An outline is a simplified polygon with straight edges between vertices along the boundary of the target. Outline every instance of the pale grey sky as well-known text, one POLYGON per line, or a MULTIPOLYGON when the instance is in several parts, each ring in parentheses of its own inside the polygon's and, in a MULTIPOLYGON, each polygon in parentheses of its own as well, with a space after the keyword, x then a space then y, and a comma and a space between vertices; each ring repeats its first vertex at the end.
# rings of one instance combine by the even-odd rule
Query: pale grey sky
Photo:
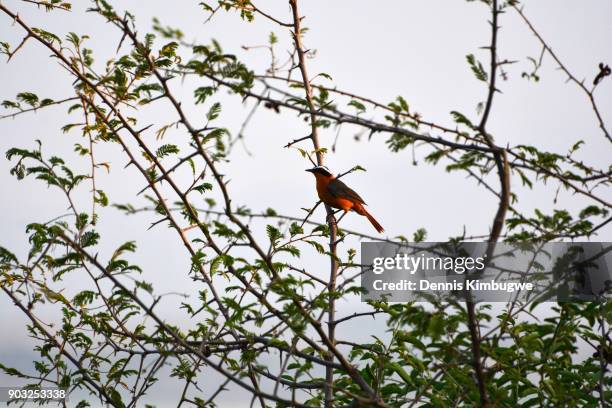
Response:
MULTIPOLYGON (((465 54, 473 53, 488 65, 488 52, 479 48, 490 43, 487 7, 458 0, 362 1, 310 1, 302 3, 303 24, 310 29, 304 39, 307 48, 316 50, 316 58, 307 60, 312 75, 322 71, 332 76, 337 87, 386 103, 401 94, 424 119, 452 126, 451 109, 475 118, 477 104, 487 96, 485 86, 474 78, 465 61, 465 54)), ((390 236, 411 235, 417 228, 426 227, 430 241, 443 240, 466 229, 469 235, 487 233, 496 207, 494 197, 463 175, 427 165, 417 149, 418 166, 413 166, 409 149, 392 155, 384 145, 388 135, 377 134, 369 141, 353 142, 357 128, 342 128, 337 152, 326 156, 327 165, 339 173, 359 163, 369 171, 348 175, 345 181, 360 193, 390 236)), ((510 79, 500 82, 489 126, 499 145, 524 143, 563 153, 579 138, 588 141, 580 157, 604 169, 610 164, 610 144, 604 140, 585 95, 558 70, 550 57, 545 56, 539 84, 521 79, 521 73, 531 68, 526 56, 539 57, 540 45, 513 11, 501 16, 499 58, 520 61, 505 68, 510 79)), ((235 205, 246 204, 256 213, 272 207, 282 214, 297 215, 317 201, 312 176, 302 170, 309 166, 296 151, 282 148, 288 141, 308 134, 307 124, 285 111, 280 115, 260 110, 245 133, 250 156, 238 144, 229 165, 222 167, 231 180, 230 189, 235 205)), ((64 107, 54 107, 0 122, 0 208, 2 231, 0 244, 23 256, 27 250, 26 223, 47 220, 66 211, 62 195, 29 178, 19 183, 8 173, 11 165, 3 156, 9 147, 33 148, 35 139, 42 139, 44 150, 68 157, 80 137, 76 131, 63 135, 60 129, 67 121, 64 107)), ((525 0, 525 12, 573 74, 590 82, 596 74, 598 62, 612 63, 612 2, 605 0, 525 0)), ((164 24, 179 27, 189 40, 205 42, 216 37, 228 53, 235 53, 260 73, 270 63, 266 50, 243 51, 240 46, 265 44, 271 30, 279 37, 282 59, 290 43, 289 32, 258 17, 254 23, 242 22, 235 13, 220 13, 207 24, 197 1, 174 1, 120 2, 136 15, 141 35, 150 28, 152 18, 158 16, 164 24)), ((192 282, 186 276, 189 260, 173 232, 161 226, 147 233, 146 226, 156 218, 150 214, 126 218, 114 209, 103 209, 99 229, 102 234, 101 257, 126 240, 138 240, 139 248, 134 260, 144 268, 146 280, 154 282, 157 292, 195 293, 192 282)), ((71 94, 70 80, 41 47, 30 41, 9 65, 0 61, 0 99, 13 99, 19 91, 29 91, 59 100, 71 94)), ((63 37, 68 31, 91 35, 90 45, 100 66, 113 55, 120 35, 98 17, 81 13, 89 2, 77 2, 74 13, 47 13, 17 0, 2 1, 33 26, 41 26, 63 37)), ((111 174, 99 171, 98 185, 107 192, 112 202, 146 203, 133 197, 143 184, 134 168, 122 169, 127 160, 116 146, 98 146, 98 161, 111 162, 111 174)), ((27 368, 32 360, 31 343, 24 329, 25 319, 0 295, 0 359, 27 368)), ((520 196, 519 208, 551 210, 555 188, 546 187, 526 192, 516 181, 513 186, 520 196)), ((220 122, 235 133, 253 104, 225 96, 220 122)), ((608 129, 612 126, 612 78, 606 78, 595 94, 608 129)), ((159 104, 142 112, 142 123, 166 124, 175 118, 167 105, 159 104)), ((4 16, 0 16, 0 40, 16 44, 24 34, 4 16)), ((255 3, 283 21, 290 20, 288 3, 268 0, 255 3)), ((585 200, 561 191, 556 207, 576 210, 584 207, 585 200)), ((343 220, 346 227, 370 234, 374 232, 364 218, 351 214, 343 220)), ((171 84, 177 95, 188 101, 197 80, 175 81, 171 84)), ((183 300, 177 297, 169 300, 164 312, 167 319, 186 320, 171 302, 183 300)), ((308 252, 305 263, 324 267, 328 262, 308 252)), ((322 132, 322 143, 329 148, 335 137, 335 129, 322 132)), ((355 302, 342 304, 339 315, 347 314, 362 306, 355 302)), ((384 331, 384 322, 374 322, 368 335, 384 331)), ((603 229, 597 239, 610 242, 612 229, 603 229)), ((185 103, 193 117, 203 117, 204 111, 185 103)), ((322 222, 325 216, 319 210, 313 218, 322 222)), ((264 236, 264 224, 258 224, 258 236, 264 236)), ((80 195, 88 209, 86 188, 80 195)), ((88 169, 86 160, 77 161, 84 171, 88 169)), ((170 130, 166 138, 179 137, 170 130)))

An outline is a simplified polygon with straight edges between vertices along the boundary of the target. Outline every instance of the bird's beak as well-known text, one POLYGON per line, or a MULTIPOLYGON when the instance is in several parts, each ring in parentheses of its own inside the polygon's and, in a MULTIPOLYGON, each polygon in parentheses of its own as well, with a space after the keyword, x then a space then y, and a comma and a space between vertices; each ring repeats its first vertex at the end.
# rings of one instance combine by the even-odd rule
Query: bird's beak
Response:
POLYGON ((314 169, 307 169, 304 171, 313 173, 314 171, 314 169))

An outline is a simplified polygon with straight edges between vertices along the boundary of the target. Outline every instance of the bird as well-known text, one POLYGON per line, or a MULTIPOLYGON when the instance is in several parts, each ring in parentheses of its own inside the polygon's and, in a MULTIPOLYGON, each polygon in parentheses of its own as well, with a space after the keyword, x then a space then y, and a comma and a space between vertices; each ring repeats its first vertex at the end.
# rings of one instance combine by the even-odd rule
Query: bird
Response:
POLYGON ((366 203, 357 193, 336 177, 331 172, 326 166, 316 166, 316 167, 304 170, 311 173, 316 177, 316 187, 319 198, 326 205, 345 211, 341 218, 349 211, 354 211, 359 214, 366 217, 379 233, 384 232, 384 229, 378 222, 365 208, 366 203))

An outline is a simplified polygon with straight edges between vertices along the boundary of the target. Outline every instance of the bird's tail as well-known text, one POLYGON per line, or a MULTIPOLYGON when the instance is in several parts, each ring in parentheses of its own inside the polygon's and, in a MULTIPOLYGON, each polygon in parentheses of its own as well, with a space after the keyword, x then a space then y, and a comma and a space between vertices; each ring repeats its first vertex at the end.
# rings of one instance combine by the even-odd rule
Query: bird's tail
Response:
POLYGON ((383 233, 384 229, 378 222, 364 207, 364 206, 360 205, 359 207, 354 208, 358 214, 365 216, 379 233, 383 233))

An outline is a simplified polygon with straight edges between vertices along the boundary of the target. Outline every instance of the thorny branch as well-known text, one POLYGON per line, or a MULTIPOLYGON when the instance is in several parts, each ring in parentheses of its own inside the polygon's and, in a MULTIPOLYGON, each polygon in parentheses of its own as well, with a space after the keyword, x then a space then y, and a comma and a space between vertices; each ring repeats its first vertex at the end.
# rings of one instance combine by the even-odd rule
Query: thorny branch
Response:
POLYGON ((568 80, 576 84, 587 96, 598 121, 599 126, 608 141, 612 143, 612 137, 607 129, 597 104, 594 97, 594 91, 597 85, 597 82, 591 90, 587 88, 583 80, 578 80, 578 78, 570 72, 566 66, 553 51, 549 45, 535 28, 519 6, 513 5, 514 10, 516 11, 526 24, 530 30, 540 42, 542 46, 556 62, 559 67, 567 76, 568 80))
MULTIPOLYGON (((317 111, 313 101, 312 89, 307 69, 305 58, 305 52, 302 40, 302 18, 299 13, 298 6, 298 0, 290 0, 293 18, 293 38, 298 58, 298 65, 301 75, 310 117, 311 133, 309 137, 312 141, 317 161, 317 165, 321 166, 324 164, 318 132, 317 111)), ((333 219, 333 211, 329 205, 325 205, 330 233, 329 241, 330 263, 330 275, 327 289, 329 298, 327 313, 329 323, 327 329, 330 343, 330 347, 335 347, 335 327, 334 323, 336 310, 335 299, 336 281, 338 272, 337 249, 337 226, 333 219)), ((325 396, 325 407, 331 407, 333 403, 334 374, 332 368, 326 367, 325 396)), ((372 391, 365 382, 361 385, 373 396, 372 391)), ((290 147, 291 143, 285 147, 290 147)), ((330 359, 332 354, 330 349, 330 359)))
MULTIPOLYGON (((342 262, 336 246, 348 235, 375 240, 380 238, 338 228, 328 206, 328 235, 321 224, 308 220, 320 203, 311 208, 305 218, 268 213, 254 214, 233 205, 220 160, 206 143, 205 132, 215 128, 194 126, 170 85, 173 73, 193 74, 191 69, 178 65, 169 69, 160 65, 147 44, 138 37, 131 15, 117 16, 100 0, 92 10, 104 16, 123 34, 117 53, 124 41, 132 43, 133 55, 143 59, 141 72, 129 72, 128 89, 136 84, 144 72, 159 89, 159 95, 149 98, 148 103, 164 100, 170 103, 177 127, 186 131, 192 152, 181 157, 170 167, 155 152, 144 134, 152 125, 137 130, 134 118, 125 112, 137 105, 108 85, 112 70, 101 77, 86 66, 79 49, 74 52, 54 43, 1 4, 0 8, 27 32, 22 42, 8 55, 9 61, 29 39, 44 45, 75 79, 76 96, 0 117, 5 118, 77 99, 81 101, 89 143, 93 200, 92 217, 95 221, 96 201, 95 160, 93 154, 94 132, 104 129, 123 151, 147 184, 140 192, 151 190, 153 207, 136 209, 129 206, 117 206, 126 212, 157 211, 163 218, 152 225, 167 223, 177 233, 192 262, 191 278, 206 285, 208 296, 192 318, 206 311, 207 334, 196 330, 186 333, 164 321, 154 310, 164 295, 155 296, 149 305, 122 281, 124 272, 113 272, 81 244, 87 235, 84 225, 71 237, 67 226, 48 244, 31 266, 11 265, 24 273, 17 278, 17 291, 2 288, 33 323, 43 340, 48 341, 85 376, 84 380, 106 403, 116 407, 110 384, 92 380, 74 345, 45 329, 30 309, 37 299, 30 294, 30 287, 42 287, 33 277, 33 270, 44 272, 53 259, 50 254, 58 247, 77 256, 70 267, 84 269, 96 288, 114 326, 109 332, 99 333, 103 340, 97 350, 93 346, 85 352, 101 357, 108 348, 112 359, 121 353, 128 356, 119 367, 123 371, 139 358, 138 377, 133 385, 131 406, 135 406, 154 382, 155 374, 169 358, 191 367, 196 372, 208 366, 225 378, 222 384, 205 402, 210 405, 230 382, 252 394, 252 405, 258 402, 262 407, 273 401, 281 405, 312 406, 300 398, 315 398, 322 388, 325 407, 338 406, 338 400, 349 397, 350 406, 387 406, 380 394, 385 374, 383 361, 391 355, 390 349, 364 345, 338 338, 335 326, 362 317, 393 316, 393 311, 384 307, 336 318, 336 300, 362 273, 349 276, 349 271, 360 266, 354 261, 342 262), (294 251, 293 244, 328 236, 330 266, 329 279, 323 279, 278 257, 283 250, 294 251), (112 295, 105 295, 101 281, 109 281, 158 327, 151 335, 129 328, 112 295), (310 233, 299 233, 284 242, 275 242, 273 229, 268 251, 258 242, 250 219, 280 219, 297 231, 307 224, 317 227, 310 233), (197 183, 211 178, 224 201, 222 210, 197 209, 191 196, 197 183), (325 371, 324 382, 308 373, 308 380, 289 375, 290 364, 314 365, 325 371), (288 271, 297 273, 298 279, 320 289, 313 295, 283 288, 288 271), (365 350, 377 355, 372 374, 353 364, 353 354, 365 350), (278 367, 263 369, 256 358, 273 350, 281 354, 278 367), (175 172, 188 164, 193 167, 193 181, 186 187, 177 181, 175 172), (221 277, 236 284, 237 297, 220 291, 214 280, 221 277), (242 248, 255 256, 255 263, 242 267, 243 258, 231 258, 230 251, 242 248), (226 240, 217 235, 221 228, 236 228, 226 240), (195 228, 196 238, 188 238, 185 232, 195 228), (148 356, 155 357, 150 367, 144 368, 148 356), (18 294, 27 293, 28 303, 24 304, 18 294), (182 215, 189 226, 184 228, 178 214, 182 215), (205 168, 196 175, 195 167, 201 164, 205 168), (358 387, 345 389, 349 380, 358 387), (271 380, 273 392, 264 391, 271 380), (168 194, 179 201, 171 205, 168 194), (201 262, 210 253, 216 258, 201 262), (231 357, 240 352, 239 362, 231 357), (239 303, 239 312, 231 301, 239 303), (288 394, 279 390, 287 386, 288 394)), ((233 5, 238 10, 255 13, 274 23, 292 30, 294 48, 289 58, 293 63, 285 79, 272 70, 253 77, 266 88, 258 94, 250 88, 238 87, 213 70, 195 73, 256 102, 235 139, 230 141, 230 148, 241 136, 260 103, 274 107, 277 112, 283 107, 309 119, 310 134, 287 143, 286 148, 310 139, 318 166, 323 164, 324 154, 320 141, 321 119, 328 119, 338 126, 353 125, 377 133, 386 133, 408 137, 413 145, 429 146, 455 164, 461 163, 461 153, 477 154, 484 163, 478 172, 470 167, 463 169, 500 200, 488 238, 492 245, 501 238, 507 211, 522 220, 547 239, 563 237, 575 238, 583 235, 553 235, 511 206, 510 173, 527 170, 539 177, 556 179, 563 187, 610 208, 610 204, 594 190, 609 183, 610 171, 593 169, 567 155, 563 163, 584 171, 584 175, 569 175, 560 167, 548 167, 525 155, 521 148, 498 147, 486 127, 493 108, 498 68, 502 65, 497 56, 499 6, 497 0, 492 0, 492 31, 487 98, 480 123, 464 131, 423 120, 418 113, 403 111, 347 91, 314 84, 307 70, 303 20, 296 0, 290 0, 292 22, 286 23, 248 2, 233 5), (313 90, 324 91, 355 100, 412 122, 410 126, 388 124, 339 111, 334 105, 317 103, 313 90), (266 80, 280 81, 286 85, 301 85, 305 94, 304 105, 291 102, 296 96, 268 84, 266 80), (500 182, 499 193, 484 175, 496 168, 500 182), (444 138, 422 133, 421 126, 443 133, 444 138), (293 70, 300 72, 301 80, 291 80, 293 70)), ((492 398, 486 386, 491 377, 482 346, 491 332, 483 336, 473 302, 466 303, 472 349, 451 364, 473 364, 481 406, 488 406, 492 398)), ((416 385, 400 402, 415 405, 432 392, 434 380, 444 377, 459 385, 444 367, 433 366, 428 380, 407 379, 399 368, 393 368, 398 387, 414 381, 416 385)), ((587 93, 604 134, 610 140, 591 91, 568 72, 520 11, 516 9, 564 72, 587 93)), ((187 375, 179 404, 202 405, 186 395, 189 388, 198 387, 197 380, 187 375)), ((597 356, 604 372, 607 332, 601 322, 601 343, 597 356)), ((70 190, 63 189, 77 223, 81 217, 70 190)), ((478 398, 464 390, 455 398, 455 405, 478 398)), ((609 223, 611 217, 591 227, 591 234, 609 223)), ((603 402, 603 374, 597 386, 603 402)), ((513 318, 525 308, 518 308, 507 315, 513 318)), ((60 294, 47 293, 54 299, 62 299, 60 294)), ((67 310, 78 313, 67 300, 67 310)), ((449 356, 458 350, 450 346, 449 356)), ((501 328, 495 342, 502 338, 501 328)))

